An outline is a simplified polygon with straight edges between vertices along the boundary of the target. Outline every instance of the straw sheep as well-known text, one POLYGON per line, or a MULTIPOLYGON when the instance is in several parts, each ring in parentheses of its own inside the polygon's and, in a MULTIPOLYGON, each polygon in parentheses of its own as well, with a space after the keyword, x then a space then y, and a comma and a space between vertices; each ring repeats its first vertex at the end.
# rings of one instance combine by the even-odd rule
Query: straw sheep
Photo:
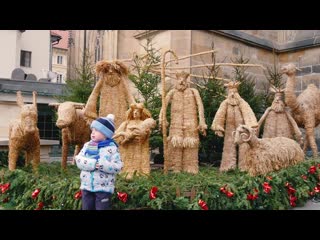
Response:
POLYGON ((69 102, 62 103, 51 103, 48 105, 56 108, 58 113, 58 118, 56 123, 57 127, 62 130, 62 157, 61 168, 66 169, 67 164, 67 160, 69 145, 75 145, 74 156, 78 154, 82 147, 83 147, 84 143, 90 140, 90 128, 87 124, 84 118, 83 111, 84 105, 83 103, 69 102))
POLYGON ((9 129, 9 170, 12 171, 16 169, 16 165, 19 154, 21 151, 25 151, 25 165, 28 165, 32 159, 33 170, 36 171, 38 167, 40 160, 40 141, 39 130, 37 127, 38 118, 37 103, 37 92, 33 91, 33 104, 25 104, 20 90, 17 93, 17 103, 21 110, 20 119, 15 120, 10 124, 9 129))
POLYGON ((245 153, 244 158, 244 166, 243 171, 247 171, 251 176, 263 175, 273 171, 276 171, 289 166, 294 165, 304 160, 304 153, 299 144, 295 141, 291 139, 284 137, 267 138, 259 139, 256 135, 255 130, 245 125, 239 125, 235 132, 233 132, 234 138, 234 143, 240 145, 245 143, 249 143, 249 147, 245 153))

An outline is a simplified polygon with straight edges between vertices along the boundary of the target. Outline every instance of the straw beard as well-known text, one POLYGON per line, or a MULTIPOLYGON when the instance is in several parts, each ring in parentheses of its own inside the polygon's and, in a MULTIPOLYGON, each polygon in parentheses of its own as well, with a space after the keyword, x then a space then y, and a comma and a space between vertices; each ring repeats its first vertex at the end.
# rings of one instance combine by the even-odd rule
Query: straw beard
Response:
POLYGON ((118 85, 120 81, 120 76, 119 76, 116 74, 108 74, 104 76, 104 80, 106 84, 112 87, 118 85))
POLYGON ((230 95, 228 95, 227 100, 228 104, 232 105, 233 106, 239 105, 241 97, 240 96, 238 93, 234 93, 233 97, 230 93, 230 95))
POLYGON ((179 91, 184 91, 188 86, 187 82, 183 82, 183 84, 178 84, 176 85, 176 89, 179 91))
POLYGON ((285 106, 283 101, 276 102, 274 101, 271 106, 271 109, 275 111, 276 113, 283 112, 284 112, 284 110, 285 106))

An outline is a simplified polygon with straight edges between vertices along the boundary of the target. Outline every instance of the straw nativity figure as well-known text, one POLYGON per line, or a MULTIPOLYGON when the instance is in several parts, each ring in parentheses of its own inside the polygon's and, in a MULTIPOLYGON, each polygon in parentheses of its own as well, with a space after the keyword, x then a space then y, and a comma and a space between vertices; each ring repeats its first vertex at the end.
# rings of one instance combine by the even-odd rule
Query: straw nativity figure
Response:
POLYGON ((151 113, 144 107, 143 103, 138 103, 134 104, 131 104, 130 108, 127 112, 127 119, 120 126, 116 131, 113 138, 120 144, 120 148, 122 159, 124 163, 124 166, 121 172, 126 175, 126 179, 131 179, 134 174, 141 175, 150 175, 150 161, 149 142, 149 138, 151 131, 156 125, 156 121, 151 117, 151 113))
POLYGON ((84 110, 84 114, 86 118, 88 123, 90 123, 98 117, 102 117, 106 116, 111 113, 115 115, 115 123, 116 129, 124 121, 126 120, 126 112, 129 107, 131 103, 135 103, 135 101, 129 90, 127 81, 129 69, 120 61, 114 61, 110 62, 106 61, 101 61, 96 64, 96 72, 100 78, 93 90, 87 102, 84 110), (97 101, 100 96, 99 112, 99 116, 97 116, 97 101))
POLYGON ((17 93, 17 104, 21 109, 21 113, 19 118, 10 123, 9 130, 9 154, 8 158, 9 162, 9 170, 12 171, 16 169, 16 165, 20 151, 25 153, 25 165, 27 165, 32 161, 33 170, 37 171, 40 160, 40 139, 39 130, 37 126, 38 121, 37 98, 37 92, 33 91, 33 104, 25 104, 20 90, 17 93))
MULTIPOLYGON (((237 165, 237 149, 233 137, 233 133, 240 124, 245 124, 252 128, 256 129, 258 125, 255 115, 252 110, 249 104, 243 99, 241 97, 238 92, 238 88, 241 82, 236 81, 232 81, 224 85, 224 86, 228 88, 228 95, 226 99, 221 103, 219 108, 214 118, 212 123, 211 128, 219 137, 224 137, 224 144, 221 163, 219 171, 226 171, 236 169, 237 165)), ((240 170, 243 170, 244 165, 243 158, 247 148, 247 144, 243 144, 239 146, 238 161, 238 166, 240 170)))
MULTIPOLYGON (((188 80, 189 74, 185 72, 176 73, 176 81, 175 88, 169 91, 165 99, 166 108, 171 102, 171 119, 168 140, 168 157, 166 165, 167 170, 175 172, 186 172, 194 174, 197 174, 199 170, 198 161, 199 139, 199 130, 205 137, 207 126, 205 121, 203 104, 198 90, 189 86, 188 80)), ((161 124, 163 114, 161 109, 159 120, 161 124)))
POLYGON ((296 75, 296 70, 300 70, 293 64, 291 63, 281 67, 281 71, 288 76, 286 83, 285 96, 285 102, 287 106, 291 108, 293 118, 294 118, 298 126, 305 129, 305 134, 306 133, 303 150, 306 151, 308 146, 310 146, 313 153, 313 157, 317 157, 318 153, 318 150, 315 138, 315 128, 319 125, 320 121, 320 92, 317 86, 313 84, 309 84, 307 88, 297 97, 295 93, 295 89, 296 81, 295 77, 296 75))
POLYGON ((271 85, 270 91, 274 93, 275 95, 274 99, 272 103, 271 107, 267 108, 265 112, 258 122, 258 128, 257 132, 259 133, 259 130, 264 122, 263 138, 286 137, 291 139, 295 139, 298 143, 302 145, 303 141, 302 134, 297 124, 291 115, 290 111, 286 108, 283 100, 284 94, 284 89, 277 88, 271 85))

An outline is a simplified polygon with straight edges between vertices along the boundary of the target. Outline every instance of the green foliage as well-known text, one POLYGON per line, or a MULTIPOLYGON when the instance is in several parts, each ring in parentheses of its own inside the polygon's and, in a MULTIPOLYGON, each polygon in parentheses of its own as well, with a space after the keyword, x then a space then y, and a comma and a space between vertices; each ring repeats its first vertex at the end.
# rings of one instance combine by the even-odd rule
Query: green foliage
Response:
MULTIPOLYGON (((217 166, 219 165, 221 159, 221 155, 223 147, 223 138, 218 137, 214 132, 209 129, 211 125, 215 115, 222 101, 225 99, 226 93, 225 89, 221 80, 216 79, 220 70, 220 66, 213 65, 212 67, 207 67, 207 71, 203 74, 204 78, 195 80, 198 82, 197 88, 201 97, 204 107, 204 112, 206 123, 208 126, 207 135, 205 136, 200 135, 200 148, 199 146, 200 157, 199 158, 200 162, 207 162, 212 163, 217 166)), ((211 54, 211 60, 214 65, 216 63, 216 54, 215 52, 211 54)), ((211 47, 214 48, 214 45, 211 47)))
MULTIPOLYGON (((114 209, 146 209, 169 210, 200 210, 198 203, 199 199, 204 200, 210 210, 246 210, 250 209, 263 210, 291 209, 286 183, 288 183, 296 190, 295 194, 297 206, 302 206, 310 197, 309 192, 312 192, 317 185, 320 174, 320 160, 307 160, 303 163, 262 176, 252 177, 245 173, 237 171, 232 171, 225 173, 220 173, 217 167, 200 167, 199 174, 193 175, 186 173, 172 173, 165 175, 162 170, 152 170, 151 175, 147 177, 141 176, 136 176, 131 180, 126 180, 120 174, 117 178, 115 193, 112 200, 114 209), (117 197, 117 192, 123 192, 129 195, 126 203, 120 201, 117 197), (249 193, 255 193, 254 189, 258 189, 258 198, 252 202, 246 198, 249 193), (151 200, 149 196, 152 186, 159 188, 155 199, 151 200), (220 190, 223 186, 234 194, 231 198, 220 190), (266 181, 271 187, 270 193, 265 193, 263 185, 266 181), (316 166, 316 171, 313 175, 309 170, 311 166, 316 166), (193 197, 186 196, 194 189, 195 193, 193 197), (180 189, 180 195, 177 194, 177 189, 180 189)), ((74 210, 81 209, 81 199, 74 199, 75 193, 79 191, 80 180, 79 175, 80 170, 73 165, 69 166, 67 172, 62 171, 59 163, 45 164, 41 162, 38 176, 33 175, 31 168, 25 168, 10 172, 5 168, 0 170, 0 184, 10 183, 10 189, 4 193, 0 194, 0 205, 6 209, 24 209, 29 210, 36 209, 40 201, 44 203, 44 210, 74 210), (30 197, 36 188, 41 190, 36 199, 30 197), (10 200, 6 203, 2 203, 5 198, 10 200)))
POLYGON ((158 126, 159 126, 159 115, 161 108, 161 96, 158 87, 161 81, 161 76, 151 73, 151 66, 160 62, 160 55, 159 50, 154 48, 150 39, 147 39, 147 43, 146 46, 143 46, 147 54, 146 56, 142 57, 136 56, 133 61, 133 65, 134 73, 130 74, 129 78, 135 85, 139 94, 139 98, 135 100, 138 102, 143 100, 145 107, 150 111, 153 118, 157 121, 157 125, 154 129, 150 137, 150 145, 151 149, 159 148, 162 149, 162 136, 158 126))
MULTIPOLYGON (((88 62, 90 61, 86 61, 85 64, 81 64, 81 67, 77 68, 78 67, 75 68, 76 74, 76 78, 74 79, 67 79, 66 81, 66 85, 62 96, 56 96, 59 102, 71 101, 76 102, 82 103, 86 103, 92 91, 95 84, 95 78, 94 67, 88 62)), ((84 59, 89 59, 88 53, 87 52, 87 57, 84 59)))
MULTIPOLYGON (((247 73, 246 74, 247 67, 240 67, 236 66, 235 68, 234 66, 234 79, 237 81, 241 82, 241 83, 238 89, 239 95, 250 105, 258 120, 266 109, 266 101, 265 94, 263 93, 257 92, 255 88, 255 78, 247 73)), ((240 56, 232 60, 233 63, 241 64, 245 64, 249 63, 250 59, 244 58, 242 54, 240 56)))

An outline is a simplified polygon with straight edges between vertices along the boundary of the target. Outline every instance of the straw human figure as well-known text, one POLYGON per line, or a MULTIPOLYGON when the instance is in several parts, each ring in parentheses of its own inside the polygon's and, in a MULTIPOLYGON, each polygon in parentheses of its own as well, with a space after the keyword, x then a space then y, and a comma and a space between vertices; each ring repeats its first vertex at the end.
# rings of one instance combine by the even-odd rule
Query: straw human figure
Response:
POLYGON ((143 103, 137 103, 135 104, 131 104, 130 108, 127 112, 127 119, 120 126, 116 131, 113 138, 120 144, 121 149, 120 149, 122 158, 124 165, 122 172, 126 177, 126 179, 131 179, 134 174, 141 175, 150 175, 150 159, 149 138, 151 131, 156 125, 156 121, 151 117, 151 113, 144 107, 143 103))
MULTIPOLYGON (((198 161, 199 139, 199 131, 204 135, 206 135, 207 126, 205 122, 203 104, 198 90, 189 86, 188 80, 189 74, 185 72, 176 73, 176 83, 174 89, 170 90, 166 97, 165 104, 166 104, 165 109, 171 102, 171 119, 168 140, 168 158, 166 163, 165 161, 165 168, 170 171, 177 172, 186 172, 194 174, 197 174, 199 170, 198 161)), ((161 124, 162 120, 163 114, 161 109, 159 121, 161 124)))
POLYGON ((286 108, 283 100, 284 94, 284 89, 277 88, 271 85, 270 91, 275 94, 274 99, 271 106, 267 108, 265 112, 258 122, 258 128, 257 133, 264 122, 263 136, 262 134, 262 138, 286 137, 291 139, 295 139, 296 141, 302 145, 303 141, 302 134, 297 124, 293 118, 288 108, 286 108))
POLYGON ((25 154, 25 165, 27 165, 32 161, 33 170, 36 172, 40 161, 40 139, 39 130, 37 126, 38 121, 37 98, 37 92, 33 91, 33 104, 25 104, 20 90, 17 93, 17 104, 21 109, 21 113, 19 118, 10 123, 9 130, 9 154, 8 158, 9 162, 9 170, 12 171, 16 169, 16 164, 18 159, 19 153, 24 152, 25 154))
POLYGON ((89 97, 84 110, 84 114, 89 124, 98 117, 106 116, 111 113, 115 115, 115 123, 116 129, 124 121, 126 120, 126 112, 129 107, 131 103, 135 103, 135 101, 129 90, 127 81, 129 69, 120 61, 101 61, 96 64, 96 72, 100 78, 89 97), (97 116, 97 101, 100 96, 99 110, 99 114, 97 116))
MULTIPOLYGON (((222 158, 219 170, 223 172, 229 170, 236 169, 237 165, 237 151, 236 146, 233 140, 233 133, 240 124, 245 124, 252 128, 256 129, 258 125, 256 118, 251 108, 247 102, 243 99, 241 97, 238 92, 238 88, 241 82, 236 81, 232 81, 224 85, 224 86, 228 88, 228 95, 226 99, 221 103, 219 108, 214 118, 212 123, 211 128, 219 137, 224 137, 224 145, 223 149, 222 158)), ((243 144, 239 146, 238 163, 239 170, 243 170, 243 157, 245 152, 247 148, 247 144, 243 144)))

